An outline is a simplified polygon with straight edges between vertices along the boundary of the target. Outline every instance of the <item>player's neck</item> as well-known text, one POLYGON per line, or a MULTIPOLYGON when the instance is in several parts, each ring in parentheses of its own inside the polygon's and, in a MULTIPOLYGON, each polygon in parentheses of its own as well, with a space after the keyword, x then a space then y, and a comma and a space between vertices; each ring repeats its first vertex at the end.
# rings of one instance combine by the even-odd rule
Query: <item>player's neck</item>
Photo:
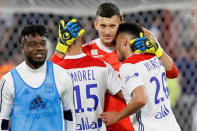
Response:
POLYGON ((111 45, 113 44, 108 44, 106 45, 101 42, 100 42, 96 44, 98 45, 97 46, 102 50, 109 53, 114 51, 115 50, 115 46, 111 45))
POLYGON ((82 54, 83 53, 82 50, 81 46, 74 45, 70 47, 69 47, 67 52, 66 55, 70 56, 82 54))
POLYGON ((38 63, 34 62, 31 62, 27 60, 25 60, 26 63, 28 67, 29 67, 34 70, 35 70, 41 67, 44 63, 44 61, 39 63, 37 62, 38 63))
POLYGON ((128 59, 134 52, 130 49, 129 49, 125 51, 125 58, 128 59))
POLYGON ((114 47, 114 44, 112 43, 105 43, 101 41, 101 44, 106 47, 114 47))

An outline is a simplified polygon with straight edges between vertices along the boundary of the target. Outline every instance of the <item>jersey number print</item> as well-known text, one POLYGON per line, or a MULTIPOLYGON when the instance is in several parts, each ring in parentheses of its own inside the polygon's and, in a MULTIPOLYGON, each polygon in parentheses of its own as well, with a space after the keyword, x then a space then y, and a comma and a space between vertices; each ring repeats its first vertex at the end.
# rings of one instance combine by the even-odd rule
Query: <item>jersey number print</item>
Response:
POLYGON ((97 88, 97 84, 87 84, 85 90, 86 88, 86 98, 89 99, 93 99, 95 104, 93 107, 87 107, 87 109, 84 109, 84 107, 82 107, 82 103, 81 94, 80 86, 78 85, 77 84, 74 88, 75 94, 76 92, 77 109, 75 109, 76 114, 77 113, 81 113, 85 111, 84 110, 91 112, 96 110, 98 105, 99 100, 96 94, 92 94, 91 91, 97 88))
MULTIPOLYGON (((158 98, 158 95, 160 91, 160 82, 158 78, 154 76, 150 79, 151 84, 153 82, 157 83, 156 84, 157 89, 156 87, 155 100, 155 104, 159 104, 160 102, 164 101, 164 97, 158 98)), ((169 92, 168 87, 166 87, 164 83, 166 83, 166 76, 165 72, 163 72, 161 77, 162 83, 163 91, 167 99, 169 98, 169 92)))

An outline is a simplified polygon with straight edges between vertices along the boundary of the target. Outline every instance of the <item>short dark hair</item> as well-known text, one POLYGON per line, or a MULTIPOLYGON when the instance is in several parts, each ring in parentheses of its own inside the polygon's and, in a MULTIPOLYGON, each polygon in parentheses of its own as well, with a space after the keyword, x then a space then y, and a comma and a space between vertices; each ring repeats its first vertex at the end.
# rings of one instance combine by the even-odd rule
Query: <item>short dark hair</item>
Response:
POLYGON ((144 33, 142 26, 138 25, 140 24, 134 23, 122 23, 124 24, 120 24, 119 29, 118 27, 117 35, 121 33, 126 33, 132 35, 137 38, 137 37, 141 37, 139 35, 141 32, 144 33))
POLYGON ((46 28, 42 25, 35 25, 34 24, 26 26, 22 29, 21 34, 19 38, 19 44, 23 43, 22 42, 23 37, 31 35, 35 36, 36 32, 37 33, 41 36, 43 37, 44 35, 46 37, 47 36, 47 32, 46 28))
POLYGON ((111 18, 111 17, 116 15, 119 16, 120 16, 120 12, 118 7, 114 4, 109 2, 104 2, 106 3, 102 3, 98 8, 96 14, 96 16, 106 17, 107 18, 111 18))

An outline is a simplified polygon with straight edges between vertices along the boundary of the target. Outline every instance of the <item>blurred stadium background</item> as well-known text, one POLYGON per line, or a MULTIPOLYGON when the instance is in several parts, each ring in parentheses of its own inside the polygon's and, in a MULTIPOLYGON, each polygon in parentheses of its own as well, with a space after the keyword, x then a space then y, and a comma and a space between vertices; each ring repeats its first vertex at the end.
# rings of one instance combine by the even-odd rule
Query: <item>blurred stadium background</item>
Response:
MULTIPOLYGON (((197 107, 197 40, 197 5, 196 0, 109 0, 106 2, 111 2, 117 5, 124 16, 124 20, 127 22, 136 22, 153 32, 158 39, 161 45, 164 49, 175 61, 180 73, 179 78, 168 81, 171 94, 171 103, 178 122, 183 131, 197 131, 197 107)), ((49 58, 53 51, 57 41, 57 30, 60 19, 70 20, 72 18, 77 18, 82 22, 86 30, 86 42, 98 37, 98 35, 93 26, 93 21, 94 21, 97 8, 101 3, 107 1, 99 0, 0 0, 0 75, 2 75, 5 71, 11 67, 19 63, 24 59, 21 55, 20 48, 18 45, 18 36, 23 26, 31 23, 32 22, 36 24, 44 24, 48 29, 48 34, 49 58)))

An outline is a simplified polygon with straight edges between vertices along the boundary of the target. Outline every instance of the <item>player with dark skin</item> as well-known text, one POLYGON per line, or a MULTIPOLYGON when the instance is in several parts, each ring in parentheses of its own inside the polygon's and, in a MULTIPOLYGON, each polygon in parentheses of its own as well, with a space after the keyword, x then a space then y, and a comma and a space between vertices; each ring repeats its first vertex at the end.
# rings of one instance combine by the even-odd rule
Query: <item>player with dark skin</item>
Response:
POLYGON ((21 43, 22 41, 21 48, 21 49, 25 56, 25 60, 28 66, 29 66, 33 69, 37 69, 44 64, 44 63, 46 59, 47 54, 46 37, 42 36, 41 36, 37 33, 35 33, 35 36, 31 35, 30 35, 27 37, 22 38, 21 43))
POLYGON ((8 122, 11 117, 11 130, 38 130, 57 131, 64 130, 66 126, 67 130, 76 130, 73 122, 74 117, 73 94, 73 85, 72 80, 70 76, 67 71, 55 64, 54 64, 46 59, 48 50, 47 49, 47 45, 46 38, 47 32, 46 28, 42 25, 30 25, 23 28, 19 41, 21 48, 22 53, 24 56, 25 60, 3 76, 0 82, 1 94, 1 99, 0 126, 0 130, 8 130, 8 122), (62 124, 65 120, 65 126, 62 124))

